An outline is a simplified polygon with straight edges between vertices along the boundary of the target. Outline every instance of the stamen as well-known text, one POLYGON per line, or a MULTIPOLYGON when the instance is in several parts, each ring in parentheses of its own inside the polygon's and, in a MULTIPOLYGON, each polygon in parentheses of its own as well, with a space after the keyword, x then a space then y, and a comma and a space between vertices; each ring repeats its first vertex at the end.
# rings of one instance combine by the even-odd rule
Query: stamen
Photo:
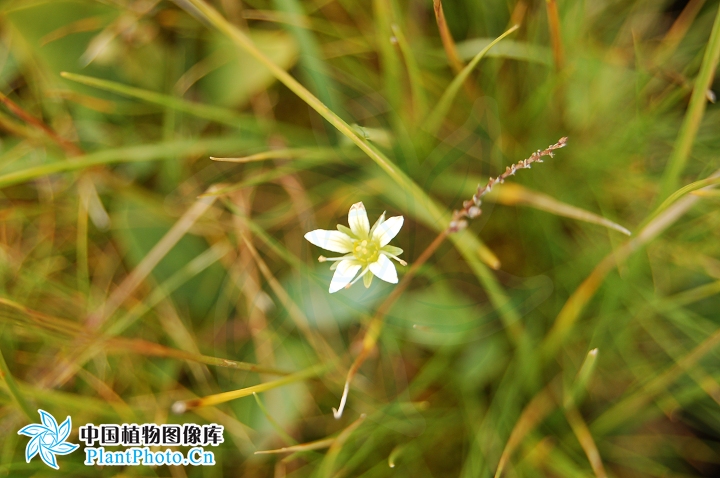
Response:
POLYGON ((391 254, 385 251, 381 251, 382 253, 383 254, 398 261, 401 265, 406 266, 407 266, 407 262, 394 255, 391 254))
POLYGON ((334 261, 339 261, 350 258, 353 256, 351 254, 347 254, 349 255, 338 257, 333 257, 329 258, 322 256, 321 255, 318 259, 319 262, 334 261))

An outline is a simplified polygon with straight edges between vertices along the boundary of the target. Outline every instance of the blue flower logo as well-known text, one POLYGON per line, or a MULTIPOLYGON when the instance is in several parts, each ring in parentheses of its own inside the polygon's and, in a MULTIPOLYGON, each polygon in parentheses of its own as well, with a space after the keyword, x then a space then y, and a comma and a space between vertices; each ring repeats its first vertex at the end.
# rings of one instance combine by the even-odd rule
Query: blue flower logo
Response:
POLYGON ((26 448, 26 462, 29 462, 35 455, 39 454, 43 462, 54 469, 59 469, 55 455, 66 455, 76 450, 80 445, 65 442, 71 431, 71 419, 69 415, 64 422, 59 425, 53 416, 41 409, 38 409, 43 424, 33 424, 26 426, 17 433, 31 437, 26 448))

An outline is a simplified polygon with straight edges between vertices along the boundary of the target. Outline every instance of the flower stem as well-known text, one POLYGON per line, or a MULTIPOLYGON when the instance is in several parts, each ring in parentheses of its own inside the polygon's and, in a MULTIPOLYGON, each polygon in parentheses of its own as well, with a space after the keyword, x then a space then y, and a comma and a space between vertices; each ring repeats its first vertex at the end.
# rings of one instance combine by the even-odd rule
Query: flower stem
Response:
POLYGON ((446 229, 436 236, 432 243, 427 247, 413 264, 397 285, 380 306, 370 322, 364 336, 362 349, 352 364, 347 374, 344 389, 339 408, 333 410, 334 417, 338 419, 342 416, 347 397, 352 380, 376 344, 383 326, 385 317, 387 313, 398 298, 407 287, 419 268, 426 262, 449 235, 450 230, 446 229))

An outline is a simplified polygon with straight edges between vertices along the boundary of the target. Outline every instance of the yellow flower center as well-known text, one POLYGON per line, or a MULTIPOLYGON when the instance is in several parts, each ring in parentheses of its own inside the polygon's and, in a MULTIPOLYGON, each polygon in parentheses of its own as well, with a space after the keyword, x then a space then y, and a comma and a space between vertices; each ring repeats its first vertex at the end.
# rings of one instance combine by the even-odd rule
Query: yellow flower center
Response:
POLYGON ((378 258, 380 248, 378 242, 371 240, 364 239, 353 242, 353 254, 357 260, 361 262, 365 266, 368 264, 376 262, 378 258))

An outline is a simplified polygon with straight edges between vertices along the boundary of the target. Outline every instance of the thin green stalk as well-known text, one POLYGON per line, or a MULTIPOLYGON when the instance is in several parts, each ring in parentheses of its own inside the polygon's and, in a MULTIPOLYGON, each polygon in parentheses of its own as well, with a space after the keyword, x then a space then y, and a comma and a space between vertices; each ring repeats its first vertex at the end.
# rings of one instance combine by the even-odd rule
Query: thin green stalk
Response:
POLYGON ((286 443, 292 445, 297 445, 298 442, 289 435, 279 424, 272 416, 266 408, 257 392, 253 392, 253 396, 258 406, 265 416, 268 421, 275 430, 286 443))
POLYGON ((452 81, 443 94, 434 109, 428 116, 424 123, 424 129, 431 134, 435 134, 441 126, 442 122, 447 115, 452 105, 454 99, 465 81, 473 70, 490 49, 507 36, 518 29, 519 25, 515 25, 509 29, 490 43, 478 53, 452 81))
POLYGON ((411 93, 413 102, 413 114, 415 118, 423 118, 427 113, 428 106, 422 82, 421 70, 415 58, 408 42, 398 25, 392 24, 391 28, 401 50, 405 63, 409 80, 411 93))
POLYGON ((78 286, 78 290, 82 291, 84 296, 87 296, 90 288, 89 276, 88 253, 88 217, 89 199, 87 194, 82 194, 86 191, 81 191, 78 203, 77 234, 76 237, 76 254, 77 268, 76 273, 78 286))
MULTIPOLYGON (((553 358, 564 342, 581 313, 595 294, 611 270, 653 240, 687 212, 700 198, 696 196, 686 196, 657 215, 642 228, 637 235, 606 256, 568 299, 556 319, 550 331, 543 341, 542 350, 543 359, 547 361, 553 358)), ((716 174, 720 174, 720 170, 716 174)))
POLYGON ((258 373, 285 376, 291 374, 288 372, 251 363, 232 360, 218 357, 210 356, 168 347, 139 339, 130 339, 119 337, 107 339, 108 338, 95 335, 88 338, 90 338, 104 350, 110 352, 115 350, 119 352, 126 353, 130 352, 148 356, 167 357, 194 362, 211 366, 258 373))
POLYGON ((107 80, 66 72, 59 73, 64 78, 85 85, 161 106, 188 113, 198 117, 224 124, 256 130, 256 119, 249 116, 240 115, 231 110, 216 106, 193 102, 168 95, 107 80))
MULTIPOLYGON (((336 112, 339 108, 340 102, 337 96, 338 89, 328 71, 325 63, 322 59, 322 53, 319 45, 313 33, 307 29, 293 24, 286 24, 285 26, 296 40, 300 48, 300 63, 301 71, 314 92, 322 102, 336 112)), ((274 4, 279 11, 290 14, 294 18, 306 18, 303 6, 299 0, 274 0, 274 4)), ((334 141, 335 130, 331 128, 328 132, 334 141)))
POLYGON ((393 10, 390 0, 372 0, 372 8, 375 31, 374 30, 382 76, 382 83, 384 92, 384 96, 390 105, 392 114, 395 120, 402 110, 402 91, 400 77, 399 59, 396 51, 391 39, 392 35, 391 25, 394 19, 393 10))
POLYGON ((672 366, 649 381, 637 392, 617 402, 594 421, 591 426, 594 433, 601 436, 606 435, 626 423, 629 417, 637 413, 659 394, 665 391, 684 374, 689 372, 702 358, 720 346, 720 331, 717 331, 679 360, 672 366))
POLYGON ((660 213, 668 207, 684 196, 692 192, 708 186, 716 185, 720 184, 720 177, 716 175, 711 176, 711 177, 691 183, 681 188, 668 197, 652 214, 649 219, 656 217, 660 213))
POLYGON ((56 173, 75 171, 86 169, 97 166, 119 163, 172 159, 179 155, 186 156, 193 156, 205 154, 209 151, 218 152, 225 151, 229 152, 248 147, 255 144, 243 138, 231 137, 225 138, 197 139, 174 141, 106 150, 88 154, 71 159, 32 167, 9 173, 0 176, 0 189, 56 173))
POLYGON ((362 424, 367 415, 363 414, 341 432, 330 447, 330 448, 319 468, 316 476, 321 477, 332 478, 335 463, 343 447, 354 431, 362 424))
POLYGON ((598 349, 596 348, 589 351, 580 369, 574 382, 566 394, 564 402, 564 407, 569 408, 579 405, 580 399, 587 389, 590 379, 593 374, 597 361, 598 349))
POLYGON ((672 191, 676 189, 681 175, 688 160, 706 108, 707 100, 706 92, 711 86, 720 57, 720 6, 718 9, 699 73, 696 79, 687 112, 683 120, 672 154, 669 159, 662 180, 662 184, 659 197, 661 199, 668 197, 672 191))
MULTIPOLYGON (((284 160, 305 159, 335 160, 344 155, 353 154, 349 151, 343 151, 342 149, 330 148, 282 148, 284 149, 271 150, 240 157, 211 157, 212 160, 220 162, 245 163, 276 159, 284 160)), ((352 151, 357 153, 357 149, 352 151)))
POLYGON ((34 421, 32 409, 20 390, 5 360, 0 348, 0 378, 2 378, 5 383, 10 394, 16 402, 23 413, 29 421, 34 421))
POLYGON ((334 362, 331 361, 318 364, 301 371, 282 378, 237 390, 225 392, 196 399, 175 402, 172 407, 174 413, 183 413, 188 410, 195 408, 215 405, 269 390, 293 383, 303 381, 320 375, 326 372, 334 366, 334 362))

